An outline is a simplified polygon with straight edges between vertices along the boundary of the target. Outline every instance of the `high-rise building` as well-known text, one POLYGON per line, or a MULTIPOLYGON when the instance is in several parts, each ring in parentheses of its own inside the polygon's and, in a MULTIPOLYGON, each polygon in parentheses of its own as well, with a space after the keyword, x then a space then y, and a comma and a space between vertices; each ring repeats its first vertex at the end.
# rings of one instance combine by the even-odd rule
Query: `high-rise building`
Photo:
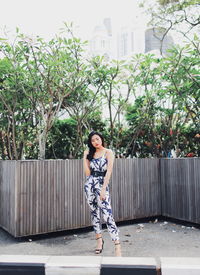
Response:
POLYGON ((117 32, 117 41, 116 39, 117 47, 117 59, 125 59, 129 58, 133 55, 137 53, 144 53, 144 34, 143 36, 144 31, 141 29, 137 29, 133 26, 129 26, 124 27, 121 27, 117 32))
POLYGON ((92 37, 90 41, 90 51, 91 55, 99 55, 104 56, 108 59, 115 57, 113 55, 114 53, 112 48, 112 44, 113 40, 112 33, 111 21, 110 18, 105 18, 103 24, 101 25, 96 26, 93 31, 92 37))
POLYGON ((165 35, 166 30, 165 29, 151 28, 152 29, 147 29, 145 32, 145 53, 156 50, 162 55, 168 54, 167 53, 167 49, 169 49, 174 43, 172 37, 169 35, 165 35))
POLYGON ((110 18, 104 18, 103 24, 95 27, 90 42, 90 55, 99 55, 104 56, 108 59, 125 59, 129 58, 133 55, 138 53, 142 53, 153 52, 157 54, 161 54, 166 55, 167 49, 173 45, 173 40, 170 35, 166 35, 164 39, 162 39, 165 31, 164 29, 148 29, 142 28, 137 26, 137 21, 135 20, 131 26, 123 26, 118 29, 114 31, 112 27, 111 20, 110 18))

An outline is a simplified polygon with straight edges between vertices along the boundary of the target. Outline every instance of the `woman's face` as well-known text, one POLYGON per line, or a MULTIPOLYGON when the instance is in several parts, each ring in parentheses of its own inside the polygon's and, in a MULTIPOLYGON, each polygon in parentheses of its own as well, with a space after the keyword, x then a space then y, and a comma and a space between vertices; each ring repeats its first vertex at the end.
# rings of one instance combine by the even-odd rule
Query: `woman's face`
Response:
POLYGON ((102 146, 102 141, 101 137, 95 134, 95 135, 92 136, 91 141, 92 145, 96 148, 98 148, 102 146))

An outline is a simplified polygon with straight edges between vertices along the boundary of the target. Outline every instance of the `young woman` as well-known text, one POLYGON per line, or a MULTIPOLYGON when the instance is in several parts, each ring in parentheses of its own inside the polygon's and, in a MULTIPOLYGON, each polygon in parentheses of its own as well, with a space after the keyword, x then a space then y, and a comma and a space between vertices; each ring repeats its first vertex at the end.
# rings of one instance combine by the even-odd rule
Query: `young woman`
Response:
POLYGON ((119 231, 116 225, 113 217, 112 212, 110 201, 109 190, 109 186, 108 186, 112 171, 114 159, 113 151, 104 147, 104 140, 103 136, 99 133, 94 131, 89 134, 88 139, 88 144, 89 150, 85 150, 83 159, 84 163, 84 170, 87 177, 84 187, 86 198, 90 208, 93 227, 96 234, 97 246, 95 252, 96 254, 100 254, 102 252, 104 243, 101 232, 100 213, 101 212, 104 220, 106 223, 111 238, 115 245, 115 256, 121 256, 121 248, 119 240, 119 231))

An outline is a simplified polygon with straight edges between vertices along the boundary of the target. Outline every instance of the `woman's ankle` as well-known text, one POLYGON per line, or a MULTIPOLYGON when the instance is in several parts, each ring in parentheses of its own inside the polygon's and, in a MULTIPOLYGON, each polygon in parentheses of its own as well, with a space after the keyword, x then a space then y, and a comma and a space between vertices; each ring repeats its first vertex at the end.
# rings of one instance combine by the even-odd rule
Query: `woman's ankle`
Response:
POLYGON ((101 239, 102 238, 102 234, 96 234, 96 240, 101 239))
POLYGON ((114 240, 114 244, 116 245, 120 245, 120 240, 114 240))

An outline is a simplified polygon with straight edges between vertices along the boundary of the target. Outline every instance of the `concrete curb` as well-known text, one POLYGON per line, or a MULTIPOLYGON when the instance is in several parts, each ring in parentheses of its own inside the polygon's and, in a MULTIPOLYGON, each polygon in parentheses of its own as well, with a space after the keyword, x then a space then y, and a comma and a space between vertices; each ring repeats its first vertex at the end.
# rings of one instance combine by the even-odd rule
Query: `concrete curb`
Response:
POLYGON ((38 256, 30 255, 32 256, 24 255, 0 255, 0 275, 44 275, 45 273, 45 264, 47 260, 50 257, 46 256, 38 256))
POLYGON ((174 258, 170 257, 166 258, 162 257, 160 258, 162 269, 162 275, 199 275, 200 273, 200 258, 195 258, 197 257, 192 258, 186 257, 188 258, 182 257, 178 257, 174 258))
POLYGON ((76 275, 122 275, 160 275, 162 271, 162 275, 200 275, 200 258, 182 258, 160 257, 160 264, 156 262, 155 258, 149 257, 114 257, 92 256, 56 256, 12 255, 0 255, 0 275, 76 275))
POLYGON ((122 258, 114 257, 104 257, 102 258, 101 269, 101 275, 122 275, 120 274, 126 275, 130 275, 128 274, 135 275, 155 275, 159 274, 157 272, 158 270, 156 262, 154 258, 148 258, 142 257, 144 258, 136 257, 120 257, 122 258))

